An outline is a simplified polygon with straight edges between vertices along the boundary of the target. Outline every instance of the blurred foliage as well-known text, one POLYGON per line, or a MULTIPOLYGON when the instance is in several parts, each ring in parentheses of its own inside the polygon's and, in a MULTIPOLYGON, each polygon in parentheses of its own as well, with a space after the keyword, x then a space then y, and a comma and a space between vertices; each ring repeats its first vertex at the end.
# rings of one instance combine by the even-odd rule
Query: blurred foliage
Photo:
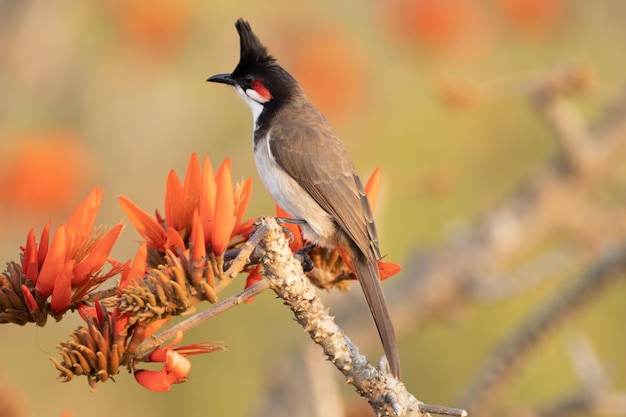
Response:
MULTIPOLYGON (((388 259, 402 263, 410 248, 440 244, 457 223, 468 221, 505 197, 526 174, 551 157, 554 148, 544 127, 520 96, 461 109, 437 93, 443 80, 480 81, 553 67, 576 60, 594 67, 597 84, 578 102, 590 117, 597 116, 598 106, 616 94, 626 81, 626 63, 621 42, 625 35, 626 4, 621 0, 590 2, 579 0, 390 0, 294 3, 241 1, 221 2, 154 0, 83 2, 72 0, 49 2, 1 0, 0 5, 0 187, 0 253, 4 261, 15 259, 30 227, 40 228, 47 220, 60 221, 95 183, 107 190, 98 222, 111 224, 123 216, 115 197, 124 194, 143 207, 161 208, 165 178, 170 168, 182 172, 193 150, 217 160, 232 156, 234 178, 253 176, 256 182, 249 215, 273 214, 274 206, 256 175, 251 149, 251 118, 248 110, 233 93, 203 82, 209 75, 234 69, 240 51, 233 23, 240 15, 249 20, 272 54, 303 83, 304 89, 339 131, 364 178, 376 167, 383 168, 383 191, 377 212, 383 252, 390 254, 388 259)), ((194 360, 191 381, 164 395, 148 392, 123 375, 91 396, 83 383, 57 384, 54 379, 56 372, 49 360, 56 344, 79 323, 77 317, 44 329, 3 327, 0 345, 0 368, 5 386, 9 381, 34 415, 59 416, 66 409, 76 415, 216 415, 243 416, 263 393, 263 376, 275 359, 308 341, 280 304, 268 294, 189 333, 186 341, 224 340, 230 349, 194 360)), ((405 378, 410 391, 429 403, 450 403, 497 340, 543 295, 543 288, 513 302, 497 303, 429 326, 401 342, 405 378)), ((580 327, 592 336, 601 358, 614 370, 617 386, 626 387, 626 373, 623 288, 586 313, 580 327)), ((572 385, 571 369, 563 357, 563 339, 559 337, 544 351, 510 393, 512 405, 545 400, 572 385)), ((128 230, 114 256, 122 260, 135 254, 137 235, 128 230)))

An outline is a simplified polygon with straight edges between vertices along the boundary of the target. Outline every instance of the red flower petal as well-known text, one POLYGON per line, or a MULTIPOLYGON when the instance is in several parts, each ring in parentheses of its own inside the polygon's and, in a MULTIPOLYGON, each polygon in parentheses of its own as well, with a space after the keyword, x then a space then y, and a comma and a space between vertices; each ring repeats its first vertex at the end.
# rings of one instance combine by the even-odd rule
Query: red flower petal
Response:
POLYGON ((93 246, 85 259, 74 267, 74 277, 71 284, 75 287, 82 285, 92 277, 96 273, 100 270, 106 261, 112 248, 120 234, 123 228, 123 224, 120 223, 115 226, 93 246))
POLYGON ((352 259, 348 250, 342 247, 338 247, 334 250, 338 251, 339 255, 346 266, 353 272, 354 272, 354 268, 353 266, 352 259))
POLYGON ((252 180, 253 179, 249 178, 242 183, 238 185, 235 191, 235 225, 239 225, 242 221, 250 200, 252 191, 252 180))
POLYGON ((147 362, 149 362, 164 363, 166 359, 169 348, 172 344, 165 346, 154 349, 147 357, 147 362))
MULTIPOLYGON (((65 225, 67 238, 68 247, 72 250, 80 250, 85 247, 85 243, 91 236, 90 232, 93 228, 94 223, 101 203, 104 191, 94 187, 86 199, 77 206, 65 225)), ((71 253, 67 258, 75 258, 75 254, 71 253)))
POLYGON ((192 249, 192 256, 191 258, 193 262, 203 262, 206 257, 206 247, 204 238, 204 234, 202 222, 198 214, 198 210, 194 210, 193 217, 192 229, 190 237, 190 246, 192 249))
POLYGON ((55 281, 50 304, 51 310, 53 314, 58 315, 63 313, 70 307, 71 303, 72 291, 71 289, 72 273, 75 261, 73 260, 68 260, 65 264, 58 275, 55 281))
POLYGON ((24 285, 21 286, 24 300, 27 306, 27 307, 31 313, 40 310, 38 305, 32 294, 28 288, 24 285))
POLYGON ((97 314, 96 309, 95 307, 84 304, 79 304, 77 309, 78 309, 79 314, 81 317, 85 322, 89 322, 90 319, 96 319, 97 321, 97 314))
POLYGON ((98 300, 96 300, 95 305, 94 304, 96 313, 97 321, 100 327, 103 327, 105 323, 108 319, 108 312, 102 303, 98 300))
POLYGON ((380 276, 380 280, 382 281, 398 273, 402 269, 401 265, 396 263, 379 261, 378 265, 380 276))
POLYGON ((365 189, 372 212, 376 211, 375 210, 381 183, 381 178, 382 176, 380 168, 376 168, 368 180, 365 189))
POLYGON ((211 236, 212 224, 214 216, 216 191, 217 185, 210 160, 208 156, 203 159, 202 174, 202 184, 200 198, 198 206, 199 215, 204 221, 204 226, 205 242, 209 242, 211 236))
POLYGON ((230 236, 242 236, 246 241, 254 229, 255 228, 254 223, 258 221, 258 217, 254 218, 251 218, 235 226, 230 236))
POLYGON ((166 317, 168 318, 156 320, 151 323, 145 327, 144 338, 144 340, 150 337, 159 330, 163 326, 168 324, 171 318, 171 316, 166 317))
POLYGON ((128 265, 125 265, 120 282, 118 289, 118 296, 124 288, 130 284, 133 279, 142 278, 145 274, 146 270, 147 252, 147 246, 144 242, 140 247, 137 252, 133 261, 132 266, 128 265))
POLYGON ((176 252, 176 249, 183 251, 185 250, 185 245, 183 240, 179 232, 172 227, 168 227, 167 234, 167 240, 165 244, 165 249, 174 249, 174 252, 176 252))
MULTIPOLYGON (((260 265, 257 265, 248 275, 247 279, 246 280, 245 288, 247 288, 255 284, 263 279, 263 277, 260 272, 260 265)), ((246 300, 245 303, 248 304, 252 303, 255 297, 253 297, 246 300)))
POLYGON ((150 247, 157 249, 163 249, 167 239, 165 230, 163 228, 154 218, 134 204, 131 200, 123 196, 119 196, 119 201, 122 208, 129 220, 138 232, 147 242, 150 247))
POLYGON ((44 261, 48 251, 49 245, 49 235, 51 226, 51 222, 48 222, 43 228, 39 244, 38 255, 38 265, 42 265, 44 261))
POLYGON ((35 284, 38 276, 37 246, 35 240, 34 233, 34 229, 31 228, 28 233, 27 238, 26 246, 23 250, 24 257, 22 267, 22 271, 27 279, 33 281, 35 284))
POLYGON ((185 197, 181 183, 175 171, 171 170, 167 178, 165 200, 165 218, 167 226, 179 230, 183 230, 189 224, 185 224, 185 197))
POLYGON ((234 225, 234 211, 235 207, 231 171, 231 164, 230 159, 226 159, 219 168, 216 175, 216 182, 217 186, 215 212, 212 230, 212 242, 213 250, 216 255, 220 255, 224 253, 228 245, 234 225))
POLYGON ((172 383, 184 382, 183 378, 188 374, 191 369, 191 362, 183 355, 174 350, 168 349, 167 351, 164 369, 166 372, 168 382, 172 383))
POLYGON ((194 152, 191 156, 188 164, 186 173, 182 187, 184 198, 183 202, 184 206, 184 214, 185 224, 189 225, 191 223, 194 210, 198 207, 200 198, 202 183, 202 175, 198 155, 194 152))
POLYGON ((37 290, 42 296, 47 297, 52 294, 56 279, 58 275, 65 265, 66 245, 66 225, 61 225, 56 231, 54 235, 48 252, 42 266, 37 280, 36 287, 37 290))
POLYGON ((171 387, 171 383, 168 382, 166 374, 162 371, 145 370, 142 369, 135 371, 134 376, 137 382, 144 387, 154 392, 165 392, 169 391, 171 387))

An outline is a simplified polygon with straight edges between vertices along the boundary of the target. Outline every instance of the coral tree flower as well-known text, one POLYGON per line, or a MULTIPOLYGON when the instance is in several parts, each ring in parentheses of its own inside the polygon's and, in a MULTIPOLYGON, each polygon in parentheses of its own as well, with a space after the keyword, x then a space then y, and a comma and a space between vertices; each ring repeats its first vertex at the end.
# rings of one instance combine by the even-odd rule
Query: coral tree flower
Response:
POLYGON ((247 179, 233 187, 230 159, 225 160, 214 175, 209 158, 205 157, 201 168, 197 154, 193 153, 190 159, 185 177, 182 183, 173 169, 168 176, 165 198, 165 219, 157 211, 155 217, 150 215, 124 196, 120 196, 119 201, 129 220, 146 241, 149 248, 163 253, 167 250, 183 251, 191 246, 202 244, 214 255, 220 256, 230 247, 247 239, 252 230, 252 219, 243 223, 243 217, 249 201, 252 189, 252 179, 247 179), (202 236, 204 242, 198 242, 202 236), (195 227, 196 233, 191 234, 195 227))
MULTIPOLYGON (((253 229, 253 220, 243 221, 252 190, 252 180, 248 179, 233 186, 230 159, 225 160, 214 174, 209 158, 205 157, 201 167, 197 153, 192 153, 183 182, 173 170, 168 174, 165 197, 165 219, 158 213, 153 217, 122 195, 118 200, 130 221, 146 241, 148 249, 148 267, 159 268, 148 280, 152 282, 158 281, 166 293, 176 294, 176 299, 171 299, 156 306, 159 314, 177 314, 202 300, 216 302, 215 277, 223 278, 224 253, 246 241, 253 229), (185 279, 179 280, 181 273, 185 279), (178 287, 182 291, 172 291, 178 287)), ((133 309, 132 301, 146 291, 138 288, 128 290, 125 299, 130 301, 125 308, 133 309)))
MULTIPOLYGON (((122 265, 114 260, 110 260, 108 256, 123 227, 120 222, 104 234, 102 230, 92 229, 102 200, 103 191, 95 187, 88 196, 74 211, 67 222, 56 230, 48 247, 47 237, 44 233, 39 249, 47 248, 47 252, 41 253, 37 252, 37 258, 41 260, 41 266, 37 274, 33 269, 34 262, 24 263, 23 274, 33 276, 36 290, 44 297, 51 296, 50 306, 53 314, 62 314, 75 301, 80 299, 109 278, 119 273, 122 265), (108 259, 113 267, 107 272, 103 274, 102 269, 108 259)), ((24 258, 34 260, 34 254, 37 248, 27 243, 24 253, 24 258)))
POLYGON ((48 223, 44 228, 38 245, 32 228, 27 235, 26 244, 22 249, 22 260, 21 267, 17 268, 17 264, 11 263, 0 279, 3 294, 9 294, 9 304, 0 296, 0 322, 11 322, 22 324, 32 321, 43 327, 49 312, 59 320, 64 312, 108 279, 120 272, 122 265, 118 262, 109 258, 109 254, 123 227, 121 222, 108 230, 93 227, 102 199, 103 191, 95 187, 88 196, 74 211, 67 222, 56 229, 50 238, 52 224, 48 223), (102 271, 107 262, 111 265, 108 271, 102 271))
MULTIPOLYGON (((173 348, 182 339, 183 333, 179 332, 176 339, 171 345, 154 349, 144 357, 138 358, 134 356, 140 344, 151 337, 154 333, 169 321, 169 317, 164 319, 156 319, 149 322, 133 320, 134 313, 116 307, 108 311, 104 302, 96 301, 93 307, 82 303, 78 307, 78 311, 88 327, 80 327, 71 334, 71 340, 60 342, 58 346, 62 360, 51 359, 59 372, 59 379, 63 382, 68 382, 76 376, 86 376, 92 391, 96 389, 98 382, 104 382, 118 374, 122 365, 134 370, 138 362, 162 362, 164 365, 161 371, 143 370, 135 370, 136 380, 144 387, 157 392, 168 391, 172 384, 184 382, 191 368, 191 364, 186 356, 211 352, 225 349, 222 345, 213 346, 207 343, 201 343, 173 348)), ((147 245, 143 244, 139 249, 132 264, 127 261, 123 266, 116 298, 122 297, 125 290, 146 277, 147 245)))
POLYGON ((147 358, 147 362, 156 362, 164 364, 160 371, 140 369, 135 371, 134 375, 136 380, 139 384, 152 391, 157 392, 165 392, 170 390, 171 385, 181 383, 187 380, 186 376, 189 372, 191 368, 191 363, 186 356, 208 353, 225 349, 225 347, 220 345, 210 345, 207 343, 200 343, 182 346, 174 348, 173 346, 180 342, 182 338, 182 332, 180 332, 174 342, 168 346, 155 349, 147 358))

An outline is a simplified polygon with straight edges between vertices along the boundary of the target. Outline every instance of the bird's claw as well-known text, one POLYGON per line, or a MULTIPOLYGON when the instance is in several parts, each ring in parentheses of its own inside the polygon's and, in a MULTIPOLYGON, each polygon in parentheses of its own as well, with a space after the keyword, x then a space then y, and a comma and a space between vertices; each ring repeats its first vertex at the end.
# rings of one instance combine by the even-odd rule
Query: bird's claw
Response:
POLYGON ((311 259, 308 255, 308 253, 315 245, 311 244, 304 247, 298 251, 294 254, 296 258, 300 261, 304 272, 310 272, 315 266, 311 259))
MULTIPOLYGON (((306 223, 306 221, 297 219, 294 219, 282 217, 275 217, 276 222, 280 225, 287 224, 292 224, 301 225, 306 223)), ((295 238, 292 232, 286 227, 282 227, 283 232, 289 237, 289 244, 293 243, 295 238)))

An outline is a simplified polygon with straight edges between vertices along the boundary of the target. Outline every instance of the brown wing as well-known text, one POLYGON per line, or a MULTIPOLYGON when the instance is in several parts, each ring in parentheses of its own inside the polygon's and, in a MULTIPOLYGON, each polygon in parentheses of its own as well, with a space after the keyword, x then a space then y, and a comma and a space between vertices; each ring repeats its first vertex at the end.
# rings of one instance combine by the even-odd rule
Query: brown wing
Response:
POLYGON ((272 154, 277 161, 311 196, 325 211, 332 215, 337 223, 366 257, 376 260, 380 258, 377 235, 371 210, 361 182, 356 173, 348 153, 335 132, 322 115, 308 103, 296 103, 295 107, 290 107, 288 112, 283 111, 276 115, 272 136, 281 137, 281 141, 271 141, 270 146, 272 154))
POLYGON ((349 250, 361 253, 353 253, 353 264, 378 331, 392 372, 396 377, 400 378, 400 365, 395 338, 395 334, 384 295, 380 284, 378 269, 376 261, 380 258, 377 235, 370 206, 359 178, 356 174, 352 163, 347 152, 332 128, 323 117, 309 103, 301 103, 278 115, 271 135, 282 139, 270 141, 270 150, 277 161, 312 197, 325 211, 332 215, 336 222, 354 244, 349 250))

